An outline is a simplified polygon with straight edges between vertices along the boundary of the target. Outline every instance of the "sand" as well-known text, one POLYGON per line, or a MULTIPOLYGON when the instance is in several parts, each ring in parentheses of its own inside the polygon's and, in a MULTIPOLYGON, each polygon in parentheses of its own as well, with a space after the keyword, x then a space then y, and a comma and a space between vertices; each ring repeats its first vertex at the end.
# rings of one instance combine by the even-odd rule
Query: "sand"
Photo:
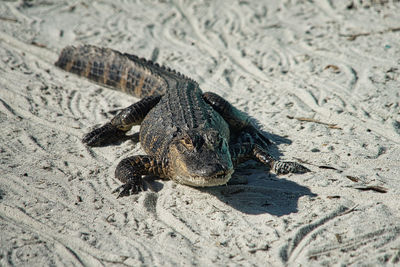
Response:
POLYGON ((196 266, 359 266, 400 265, 400 260, 400 45, 400 2, 392 0, 384 1, 144 1, 33 1, 0 1, 0 266, 196 266), (276 175, 268 173, 265 167, 250 161, 236 171, 233 185, 202 189, 192 188, 169 181, 148 181, 152 189, 137 195, 118 199, 110 192, 121 184, 114 177, 115 166, 125 157, 142 153, 140 145, 131 141, 100 148, 89 148, 81 143, 81 137, 94 125, 104 123, 114 115, 111 111, 125 107, 138 100, 58 69, 53 64, 64 46, 84 43, 98 45, 156 60, 197 80, 203 90, 216 92, 256 119, 274 142, 273 153, 284 160, 301 161, 313 171, 303 175, 276 175))

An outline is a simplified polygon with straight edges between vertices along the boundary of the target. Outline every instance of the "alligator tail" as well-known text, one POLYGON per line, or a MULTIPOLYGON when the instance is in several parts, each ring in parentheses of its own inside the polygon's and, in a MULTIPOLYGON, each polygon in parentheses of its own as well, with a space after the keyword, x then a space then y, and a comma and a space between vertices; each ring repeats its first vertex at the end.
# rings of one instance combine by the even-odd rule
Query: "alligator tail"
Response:
POLYGON ((63 49, 55 65, 69 72, 74 73, 87 78, 91 80, 140 98, 153 95, 163 95, 175 78, 185 78, 180 74, 160 66, 150 61, 127 54, 123 54, 117 51, 107 48, 102 48, 90 45, 82 45, 77 47, 72 46, 68 46, 63 49))

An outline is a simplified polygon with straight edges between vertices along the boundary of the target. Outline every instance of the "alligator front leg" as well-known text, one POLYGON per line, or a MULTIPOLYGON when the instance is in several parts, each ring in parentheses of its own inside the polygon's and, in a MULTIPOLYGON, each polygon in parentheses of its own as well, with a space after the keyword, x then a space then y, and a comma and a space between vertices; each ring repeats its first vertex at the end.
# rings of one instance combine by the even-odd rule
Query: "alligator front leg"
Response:
POLYGON ((83 137, 82 142, 90 146, 101 146, 109 144, 115 142, 124 138, 126 132, 130 130, 134 125, 139 125, 150 110, 158 103, 162 96, 151 96, 145 98, 134 104, 124 109, 114 117, 111 121, 100 127, 90 132, 83 137))
POLYGON ((128 196, 143 191, 143 182, 142 175, 152 175, 157 176, 161 178, 165 177, 166 164, 164 164, 153 157, 145 155, 138 155, 123 159, 118 165, 115 171, 115 177, 124 183, 124 184, 113 191, 113 193, 118 192, 118 197, 128 196))
POLYGON ((240 164, 240 163, 251 159, 256 160, 266 165, 273 171, 277 174, 297 173, 298 174, 309 172, 310 170, 298 163, 294 162, 281 161, 277 160, 267 152, 267 151, 257 144, 250 142, 244 143, 238 143, 230 147, 230 151, 232 159, 235 165, 240 164))
POLYGON ((278 174, 295 173, 303 173, 311 171, 303 166, 295 162, 285 162, 274 159, 267 151, 268 147, 272 142, 262 134, 262 132, 252 125, 248 116, 236 108, 227 101, 215 93, 207 92, 203 94, 204 100, 210 105, 227 121, 232 130, 236 132, 237 137, 236 142, 230 149, 230 152, 232 157, 232 161, 237 164, 252 159, 257 160, 270 167, 271 170, 278 174))

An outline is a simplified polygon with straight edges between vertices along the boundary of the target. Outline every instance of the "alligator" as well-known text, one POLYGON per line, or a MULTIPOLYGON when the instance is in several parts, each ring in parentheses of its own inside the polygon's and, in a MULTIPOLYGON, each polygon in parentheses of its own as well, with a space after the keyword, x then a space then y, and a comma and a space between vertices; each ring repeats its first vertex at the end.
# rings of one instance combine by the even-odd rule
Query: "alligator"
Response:
POLYGON ((135 125, 140 125, 139 140, 146 155, 136 155, 124 159, 116 166, 115 177, 124 184, 112 192, 118 193, 118 197, 132 195, 144 190, 143 176, 149 175, 161 178, 168 178, 178 183, 196 187, 207 187, 227 184, 238 164, 251 159, 261 162, 277 174, 304 173, 311 171, 299 163, 276 160, 268 151, 271 142, 248 115, 240 111, 220 96, 211 92, 203 93, 197 82, 174 70, 137 56, 91 45, 81 45, 76 47, 68 46, 63 49, 55 65, 69 72, 77 74, 99 83, 142 99, 122 110, 108 122, 85 135, 82 140, 87 146, 105 146, 126 138, 126 133, 135 125))

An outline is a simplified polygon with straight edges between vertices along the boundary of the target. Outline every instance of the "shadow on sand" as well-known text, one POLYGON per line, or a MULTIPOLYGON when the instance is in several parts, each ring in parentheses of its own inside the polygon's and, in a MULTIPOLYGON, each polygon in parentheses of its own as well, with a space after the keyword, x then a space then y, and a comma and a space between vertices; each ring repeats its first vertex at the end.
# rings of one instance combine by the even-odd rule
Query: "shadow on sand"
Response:
MULTIPOLYGON (((300 185, 283 177, 278 177, 274 174, 268 173, 261 169, 252 169, 250 174, 245 174, 248 180, 248 184, 238 184, 209 188, 200 189, 201 191, 210 193, 215 196, 221 201, 237 210, 246 214, 251 214, 255 215, 259 214, 268 213, 272 215, 281 216, 298 212, 298 201, 300 197, 305 196, 315 197, 317 195, 312 193, 309 188, 300 185)), ((233 175, 232 179, 234 183, 236 176, 242 176, 239 170, 238 173, 233 175)))
MULTIPOLYGON (((277 216, 282 216, 297 212, 299 198, 303 196, 315 197, 317 195, 311 192, 309 188, 300 185, 283 177, 278 177, 274 174, 268 172, 263 165, 256 163, 251 164, 246 164, 243 169, 238 169, 233 175, 230 182, 224 186, 197 188, 198 190, 215 196, 222 202, 243 213, 254 215, 262 214, 266 213, 277 216), (247 165, 258 165, 257 169, 247 165)), ((159 193, 163 188, 163 183, 154 177, 144 177, 146 188, 159 193)))

